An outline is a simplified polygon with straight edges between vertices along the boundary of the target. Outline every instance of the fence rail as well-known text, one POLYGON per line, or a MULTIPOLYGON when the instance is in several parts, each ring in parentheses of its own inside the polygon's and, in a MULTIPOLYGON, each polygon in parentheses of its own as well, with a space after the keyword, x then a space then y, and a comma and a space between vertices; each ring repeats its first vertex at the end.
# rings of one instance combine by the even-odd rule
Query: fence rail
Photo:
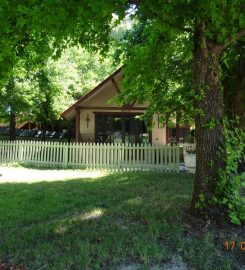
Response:
POLYGON ((178 143, 179 147, 183 148, 183 152, 185 153, 187 151, 192 151, 196 150, 196 145, 193 143, 179 143, 179 145, 178 143))
POLYGON ((145 170, 168 171, 179 171, 179 146, 177 145, 172 146, 164 145, 150 145, 128 144, 106 144, 84 143, 74 143, 48 142, 26 141, 16 141, 12 142, 0 141, 0 163, 5 164, 16 163, 54 166, 69 167, 82 167, 90 169, 124 170, 145 170))

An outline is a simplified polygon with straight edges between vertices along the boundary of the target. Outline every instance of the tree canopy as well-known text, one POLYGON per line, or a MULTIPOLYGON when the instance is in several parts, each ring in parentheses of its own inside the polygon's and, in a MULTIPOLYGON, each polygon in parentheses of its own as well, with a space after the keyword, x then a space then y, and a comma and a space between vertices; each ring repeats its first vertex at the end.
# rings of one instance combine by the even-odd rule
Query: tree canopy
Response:
POLYGON ((181 115, 182 121, 190 120, 193 115, 193 108, 192 100, 194 96, 192 73, 191 67, 193 58, 191 53, 192 45, 189 41, 190 38, 188 34, 177 35, 173 33, 166 34, 154 30, 151 23, 144 19, 135 23, 134 27, 126 32, 122 37, 115 39, 115 43, 117 47, 115 55, 117 60, 121 61, 126 64, 124 72, 125 76, 122 87, 121 98, 126 103, 132 100, 136 100, 142 103, 146 101, 149 103, 148 115, 152 116, 155 112, 162 117, 163 122, 167 122, 176 117, 176 112, 181 115), (136 70, 135 66, 139 67, 136 70))

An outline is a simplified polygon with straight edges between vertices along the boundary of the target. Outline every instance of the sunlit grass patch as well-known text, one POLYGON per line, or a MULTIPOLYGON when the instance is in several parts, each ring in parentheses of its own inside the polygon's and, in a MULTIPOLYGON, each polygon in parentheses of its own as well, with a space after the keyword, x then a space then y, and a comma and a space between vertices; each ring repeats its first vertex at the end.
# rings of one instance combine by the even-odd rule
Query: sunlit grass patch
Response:
POLYGON ((105 176, 111 174, 106 171, 85 170, 57 169, 29 168, 25 168, 18 166, 19 167, 0 166, 0 184, 5 183, 27 183, 31 184, 41 182, 67 181, 69 179, 82 179, 90 181, 102 179, 105 176))

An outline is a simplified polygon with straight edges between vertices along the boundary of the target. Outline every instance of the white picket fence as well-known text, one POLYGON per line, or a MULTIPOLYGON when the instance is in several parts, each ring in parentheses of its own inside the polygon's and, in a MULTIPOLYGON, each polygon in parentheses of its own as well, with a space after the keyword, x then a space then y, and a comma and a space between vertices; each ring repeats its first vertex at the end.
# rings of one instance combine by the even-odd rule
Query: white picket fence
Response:
POLYGON ((116 171, 121 170, 145 170, 168 171, 179 171, 179 146, 177 145, 172 146, 164 145, 150 145, 128 144, 106 144, 84 143, 73 143, 49 142, 27 141, 16 141, 12 142, 8 141, 0 141, 0 163, 5 164, 16 163, 54 166, 69 167, 96 169, 104 169, 116 171))
POLYGON ((187 151, 192 151, 196 149, 196 144, 192 143, 179 143, 178 146, 183 148, 183 152, 185 153, 187 151))

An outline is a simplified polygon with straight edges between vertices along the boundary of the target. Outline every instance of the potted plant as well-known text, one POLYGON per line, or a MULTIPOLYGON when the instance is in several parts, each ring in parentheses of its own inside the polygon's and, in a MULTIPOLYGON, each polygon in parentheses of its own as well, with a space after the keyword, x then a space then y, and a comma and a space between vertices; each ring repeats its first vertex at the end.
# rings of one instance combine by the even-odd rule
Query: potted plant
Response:
POLYGON ((195 173, 196 167, 196 150, 194 149, 190 149, 185 151, 184 152, 184 161, 186 169, 191 173, 195 173))

